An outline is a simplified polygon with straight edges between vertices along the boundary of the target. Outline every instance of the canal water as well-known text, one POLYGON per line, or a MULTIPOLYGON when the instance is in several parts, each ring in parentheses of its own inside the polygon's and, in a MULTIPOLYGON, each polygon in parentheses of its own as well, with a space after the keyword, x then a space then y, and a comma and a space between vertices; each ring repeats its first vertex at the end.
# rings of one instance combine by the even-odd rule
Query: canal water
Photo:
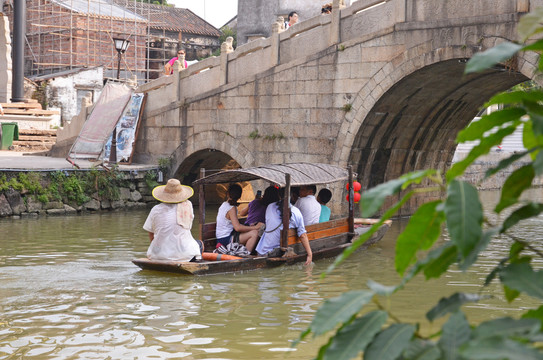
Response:
MULTIPOLYGON (((382 241, 366 251, 357 253, 330 275, 321 280, 320 275, 333 260, 319 260, 311 268, 300 265, 241 273, 194 277, 147 271, 143 271, 131 263, 131 259, 145 256, 149 240, 142 227, 148 211, 132 211, 61 217, 48 217, 0 220, 0 359, 256 359, 312 359, 327 338, 309 338, 293 349, 291 344, 308 325, 322 302, 345 291, 364 288, 368 278, 390 286, 399 282, 399 276, 393 271, 395 238, 407 222, 398 220, 382 241)), ((379 300, 403 321, 420 321, 422 331, 429 334, 439 330, 440 322, 432 324, 424 320, 424 315, 440 298, 458 291, 481 292, 493 297, 464 308, 470 321, 477 322, 503 316, 517 316, 520 310, 539 306, 538 302, 528 297, 522 297, 511 304, 506 303, 498 283, 481 290, 486 272, 507 254, 509 242, 503 238, 490 247, 474 268, 464 273, 453 268, 440 279, 427 281, 419 277, 391 299, 379 300)), ((540 243, 543 219, 538 218, 523 225, 516 234, 540 243)), ((482 194, 488 204, 495 201, 495 192, 482 194)))

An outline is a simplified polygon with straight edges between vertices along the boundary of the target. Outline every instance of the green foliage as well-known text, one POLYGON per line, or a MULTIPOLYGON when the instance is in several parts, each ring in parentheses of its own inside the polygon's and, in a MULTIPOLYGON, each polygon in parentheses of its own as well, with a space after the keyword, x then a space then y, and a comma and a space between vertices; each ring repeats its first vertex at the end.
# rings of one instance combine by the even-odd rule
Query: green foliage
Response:
MULTIPOLYGON (((348 359, 359 357, 362 351, 364 359, 459 359, 543 359, 543 305, 536 309, 525 309, 519 319, 499 318, 472 325, 461 310, 465 304, 477 302, 483 297, 479 294, 456 293, 440 300, 425 316, 432 322, 443 317, 449 317, 435 336, 426 337, 418 331, 418 324, 403 323, 378 302, 380 296, 390 297, 420 272, 428 279, 441 277, 454 263, 464 272, 476 261, 479 255, 497 235, 509 240, 510 253, 505 259, 498 259, 487 275, 482 286, 487 286, 494 281, 500 281, 505 293, 505 299, 510 302, 521 295, 543 300, 543 270, 535 270, 542 265, 543 253, 537 242, 518 238, 508 233, 512 227, 543 212, 543 203, 521 200, 521 196, 532 186, 533 179, 543 174, 543 94, 537 86, 522 86, 490 98, 485 107, 499 103, 502 110, 484 116, 461 131, 456 138, 458 143, 477 140, 479 144, 473 148, 465 159, 454 164, 443 177, 437 170, 416 171, 379 185, 363 193, 360 203, 362 216, 371 216, 380 211, 383 213, 380 220, 343 252, 327 270, 332 271, 370 237, 384 221, 392 217, 415 194, 427 191, 442 191, 443 199, 425 203, 418 208, 397 240, 395 264, 396 270, 403 277, 399 285, 385 286, 369 280, 367 284, 369 290, 352 291, 326 301, 318 311, 308 329, 301 334, 300 341, 310 334, 321 335, 334 331, 326 344, 321 347, 317 355, 317 359, 348 359), (524 165, 511 173, 504 183, 499 202, 493 210, 498 220, 492 221, 485 217, 476 187, 458 179, 473 162, 488 152, 521 125, 524 126, 523 140, 526 151, 509 156, 487 171, 486 179, 522 159, 524 165), (451 241, 435 245, 443 230, 444 223, 451 241), (400 199, 390 209, 381 209, 386 200, 393 196, 400 199), (370 301, 378 305, 378 310, 365 311, 370 301), (427 187, 413 186, 424 182, 427 187), (508 208, 510 214, 503 215, 508 208)), ((507 61, 521 51, 543 52, 543 40, 539 39, 527 45, 505 42, 473 57, 466 65, 466 73, 477 72, 507 61)), ((521 19, 519 26, 520 37, 525 40, 542 31, 543 10, 537 10, 521 19)), ((539 69, 543 69, 543 60, 539 60, 539 69)))
POLYGON ((89 189, 89 184, 84 173, 72 173, 70 174, 58 171, 52 174, 53 182, 50 186, 50 189, 55 189, 55 196, 58 201, 66 199, 71 202, 74 202, 80 205, 90 200, 90 197, 86 194, 89 189))
MULTIPOLYGON (((120 172, 117 168, 107 171, 94 168, 89 171, 77 171, 69 173, 65 171, 56 171, 51 173, 23 172, 19 173, 15 176, 8 177, 5 173, 0 174, 0 194, 10 189, 16 190, 23 195, 32 195, 40 202, 45 203, 52 201, 61 201, 67 203, 75 203, 79 205, 89 201, 93 196, 97 196, 101 199, 114 200, 118 200, 120 196, 120 187, 126 187, 130 184, 125 177, 124 173, 120 172)), ((145 181, 148 187, 151 189, 158 185, 156 181, 157 175, 156 171, 151 171, 145 174, 145 181)))
POLYGON ((224 27, 220 29, 221 33, 221 35, 219 38, 220 43, 222 44, 228 37, 232 37, 233 39, 233 43, 232 45, 234 49, 237 47, 237 34, 236 30, 231 28, 227 26, 224 26, 224 27))
POLYGON ((276 134, 274 133, 270 135, 266 135, 264 138, 264 139, 269 140, 284 139, 285 137, 282 133, 281 131, 280 133, 276 134))
POLYGON ((282 132, 269 134, 264 136, 260 134, 258 130, 255 129, 255 130, 250 133, 249 136, 250 139, 258 139, 263 137, 263 139, 268 140, 276 140, 278 139, 281 140, 286 138, 282 132))
MULTIPOLYGON (((237 47, 237 34, 236 30, 231 28, 227 26, 225 26, 220 29, 221 33, 221 35, 219 38, 219 43, 221 44, 226 41, 227 37, 232 37, 233 41, 232 45, 235 50, 237 47)), ((220 56, 221 52, 221 48, 219 48, 213 52, 211 56, 220 56)))
POLYGON ((171 158, 167 157, 169 158, 159 158, 158 160, 158 164, 159 168, 163 173, 167 173, 169 170, 171 166, 171 158))
POLYGON ((98 171, 97 169, 93 169, 88 172, 88 179, 90 184, 92 184, 90 188, 98 194, 99 198, 103 199, 114 200, 118 200, 120 196, 120 187, 123 183, 124 175, 115 168, 113 168, 108 171, 98 171))
POLYGON ((342 107, 342 110, 345 112, 350 112, 352 109, 352 104, 348 103, 346 104, 342 107))
POLYGON ((147 171, 144 177, 144 180, 148 189, 153 189, 157 186, 159 185, 157 181, 158 177, 158 173, 156 171, 152 170, 148 171, 147 171))
POLYGON ((256 139, 261 137, 261 136, 258 131, 259 130, 255 130, 253 131, 249 134, 249 138, 252 139, 256 139))
POLYGON ((6 173, 0 176, 0 193, 4 192, 10 188, 14 190, 18 191, 24 194, 28 193, 36 195, 44 194, 45 190, 40 180, 40 175, 37 173, 26 173, 20 172, 17 176, 13 176, 8 180, 6 173))

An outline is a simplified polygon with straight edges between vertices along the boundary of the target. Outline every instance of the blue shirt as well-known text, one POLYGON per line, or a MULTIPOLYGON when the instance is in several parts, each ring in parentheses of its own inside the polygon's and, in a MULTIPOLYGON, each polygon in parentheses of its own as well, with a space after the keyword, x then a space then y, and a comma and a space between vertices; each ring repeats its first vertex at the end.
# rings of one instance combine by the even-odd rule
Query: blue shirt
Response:
MULTIPOLYGON (((276 203, 269 204, 266 210, 266 229, 255 250, 260 254, 263 255, 272 250, 280 246, 280 232, 283 228, 282 221, 280 214, 279 207, 276 201, 276 203)), ((290 216, 289 228, 297 228, 297 235, 300 236, 306 232, 302 215, 299 209, 294 206, 290 207, 292 215, 290 216)))
POLYGON ((331 212, 330 208, 326 206, 321 204, 321 211, 319 219, 319 223, 325 222, 330 220, 331 212))

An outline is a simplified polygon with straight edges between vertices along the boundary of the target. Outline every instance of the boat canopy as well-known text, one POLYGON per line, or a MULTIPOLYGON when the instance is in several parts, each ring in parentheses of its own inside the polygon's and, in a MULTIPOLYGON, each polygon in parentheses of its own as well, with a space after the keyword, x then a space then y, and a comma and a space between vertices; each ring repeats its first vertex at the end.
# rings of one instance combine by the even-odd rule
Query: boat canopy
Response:
POLYGON ((308 163, 300 162, 298 163, 272 164, 249 168, 221 171, 201 178, 193 182, 193 185, 210 184, 231 183, 258 180, 261 179, 266 180, 281 187, 286 186, 285 174, 291 174, 290 186, 299 186, 317 184, 326 184, 350 179, 348 170, 334 165, 319 163, 308 163))

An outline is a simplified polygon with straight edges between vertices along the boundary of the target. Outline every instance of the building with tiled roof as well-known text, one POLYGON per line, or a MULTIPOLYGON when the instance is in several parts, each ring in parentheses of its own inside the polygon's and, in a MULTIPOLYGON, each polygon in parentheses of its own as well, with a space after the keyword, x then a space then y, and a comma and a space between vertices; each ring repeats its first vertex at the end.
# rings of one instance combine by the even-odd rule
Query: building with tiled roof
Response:
MULTIPOLYGON (((120 72, 121 78, 131 78, 146 79, 147 56, 146 42, 148 35, 148 20, 118 5, 106 0, 26 0, 26 17, 25 62, 25 76, 42 75, 80 68, 103 66, 106 77, 116 78, 118 67, 118 54, 114 47, 113 38, 130 39, 130 45, 123 57, 120 72)), ((1 11, 9 17, 11 26, 13 23, 13 10, 11 2, 4 2, 1 11)))
POLYGON ((175 56, 178 49, 184 48, 186 52, 186 59, 190 61, 210 56, 216 50, 220 48, 220 43, 219 39, 221 32, 209 23, 195 14, 191 11, 187 9, 140 2, 135 2, 132 0, 114 0, 117 5, 121 6, 134 13, 145 18, 149 21, 149 46, 150 52, 149 67, 153 69, 162 69, 166 61, 175 56))
MULTIPOLYGON (((164 64, 174 56, 178 48, 185 48, 188 60, 194 60, 209 56, 214 51, 220 48, 220 31, 204 20, 187 9, 145 3, 132 0, 26 0, 27 17, 26 32, 25 63, 25 76, 49 74, 84 67, 103 66, 105 77, 115 78, 117 74, 118 56, 113 44, 113 38, 129 39, 130 43, 128 50, 122 56, 122 61, 119 67, 120 78, 136 78, 141 82, 159 77, 163 70, 164 64)), ((9 17, 11 25, 13 12, 11 1, 2 1, 0 10, 9 17)))

